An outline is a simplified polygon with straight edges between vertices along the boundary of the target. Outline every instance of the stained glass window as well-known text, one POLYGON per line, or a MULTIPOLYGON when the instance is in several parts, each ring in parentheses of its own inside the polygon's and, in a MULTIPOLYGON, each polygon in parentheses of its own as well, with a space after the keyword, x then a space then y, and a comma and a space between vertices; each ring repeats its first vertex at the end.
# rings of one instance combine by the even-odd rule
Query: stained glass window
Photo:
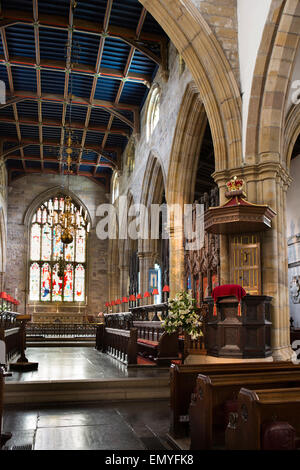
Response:
MULTIPOLYGON (((56 219, 51 225, 51 212, 54 210, 64 211, 64 195, 58 195, 55 197, 47 200, 38 208, 32 218, 30 234, 29 291, 29 301, 56 302, 84 302, 85 298, 86 280, 86 267, 87 233, 85 228, 76 231, 73 242, 68 245, 63 244, 61 240, 61 228, 56 219)), ((76 216, 83 215, 84 209, 72 201, 71 210, 76 216)))

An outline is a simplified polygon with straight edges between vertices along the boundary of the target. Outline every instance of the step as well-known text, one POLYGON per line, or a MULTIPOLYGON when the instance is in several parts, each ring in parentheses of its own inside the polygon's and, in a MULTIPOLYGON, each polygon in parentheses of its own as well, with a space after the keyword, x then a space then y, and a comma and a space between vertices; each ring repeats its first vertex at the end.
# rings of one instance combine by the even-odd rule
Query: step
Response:
POLYGON ((111 379, 76 380, 18 382, 9 382, 5 384, 4 393, 4 404, 10 404, 25 403, 29 404, 56 403, 63 403, 75 402, 79 403, 96 401, 101 402, 120 401, 124 400, 153 399, 170 398, 169 376, 164 377, 154 377, 111 379))
POLYGON ((55 340, 57 341, 51 340, 53 341, 27 341, 26 343, 26 347, 78 347, 95 347, 95 341, 73 341, 55 340))

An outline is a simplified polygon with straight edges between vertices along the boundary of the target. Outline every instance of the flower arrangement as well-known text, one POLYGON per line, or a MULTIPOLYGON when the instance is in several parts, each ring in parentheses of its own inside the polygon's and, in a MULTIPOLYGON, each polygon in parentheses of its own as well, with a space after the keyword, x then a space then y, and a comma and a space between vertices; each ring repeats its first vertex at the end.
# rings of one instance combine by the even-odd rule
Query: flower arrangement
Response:
POLYGON ((180 329, 184 331, 190 335, 193 340, 195 340, 203 335, 201 328, 202 324, 201 319, 197 313, 196 308, 196 304, 195 299, 192 298, 191 294, 185 291, 183 291, 176 294, 174 299, 169 299, 169 308, 168 315, 164 322, 165 331, 168 333, 172 333, 180 329))

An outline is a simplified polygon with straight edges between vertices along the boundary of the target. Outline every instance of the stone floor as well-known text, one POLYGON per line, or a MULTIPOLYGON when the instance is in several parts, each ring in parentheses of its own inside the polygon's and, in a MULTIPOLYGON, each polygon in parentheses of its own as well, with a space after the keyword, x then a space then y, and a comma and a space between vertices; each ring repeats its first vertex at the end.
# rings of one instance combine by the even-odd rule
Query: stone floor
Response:
MULTIPOLYGON (((165 399, 146 401, 95 402, 76 404, 67 403, 43 405, 25 403, 21 405, 5 405, 3 420, 3 432, 12 432, 14 437, 6 443, 7 450, 23 449, 44 450, 150 450, 160 450, 171 449, 166 440, 169 424, 169 400, 165 399)), ((39 363, 38 371, 33 372, 19 373, 13 372, 12 377, 5 378, 7 383, 49 382, 75 380, 116 379, 166 377, 170 373, 168 368, 160 369, 149 366, 128 368, 116 360, 89 347, 35 347, 26 349, 27 358, 31 361, 39 363)))
POLYGON ((124 402, 106 405, 92 404, 81 406, 57 405, 53 406, 33 407, 26 406, 26 408, 6 407, 4 411, 3 426, 4 432, 13 432, 13 438, 4 446, 8 450, 153 450, 171 450, 166 440, 169 423, 169 400, 159 400, 149 402, 124 402))
POLYGON ((13 372, 12 377, 7 377, 6 382, 40 381, 51 380, 49 381, 62 380, 74 380, 112 378, 159 377, 169 375, 169 368, 158 368, 150 366, 127 367, 119 361, 90 347, 33 347, 26 349, 26 356, 30 362, 38 362, 39 366, 37 371, 23 373, 13 372))

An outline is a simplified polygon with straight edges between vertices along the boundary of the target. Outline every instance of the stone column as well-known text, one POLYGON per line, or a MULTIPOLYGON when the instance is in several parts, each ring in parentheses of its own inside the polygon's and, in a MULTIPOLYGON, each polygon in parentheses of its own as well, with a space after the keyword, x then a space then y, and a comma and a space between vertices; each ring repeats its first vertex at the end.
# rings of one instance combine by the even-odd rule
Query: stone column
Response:
POLYGON ((184 241, 183 226, 179 226, 175 227, 170 227, 170 240, 169 247, 170 251, 169 255, 170 261, 169 273, 170 285, 170 298, 174 297, 177 292, 184 290, 185 286, 185 281, 184 274, 185 276, 184 255, 184 241))
POLYGON ((290 360, 292 355, 290 343, 290 321, 288 291, 288 262, 286 224, 286 194, 290 180, 284 169, 278 165, 268 164, 261 172, 261 181, 258 185, 258 195, 262 202, 269 205, 272 209, 276 211, 277 215, 272 222, 272 229, 264 233, 262 247, 262 279, 263 293, 273 297, 272 307, 271 307, 273 327, 272 328, 272 341, 273 357, 275 361, 286 360, 290 360))
POLYGON ((119 266, 120 272, 120 295, 121 297, 126 296, 128 296, 129 290, 129 266, 127 265, 121 265, 123 266, 119 266))

